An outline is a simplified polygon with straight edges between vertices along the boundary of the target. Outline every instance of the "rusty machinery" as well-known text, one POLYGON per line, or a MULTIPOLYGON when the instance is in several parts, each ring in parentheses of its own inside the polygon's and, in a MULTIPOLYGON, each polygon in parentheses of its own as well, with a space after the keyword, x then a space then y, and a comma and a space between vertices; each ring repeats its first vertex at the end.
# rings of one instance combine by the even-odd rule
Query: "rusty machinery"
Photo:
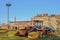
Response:
POLYGON ((49 35, 53 36, 54 34, 54 30, 53 30, 50 28, 42 26, 43 22, 41 21, 34 21, 33 25, 35 26, 31 27, 33 26, 28 26, 19 30, 15 35, 20 36, 26 37, 27 36, 29 38, 37 38, 41 35, 44 36, 49 35))

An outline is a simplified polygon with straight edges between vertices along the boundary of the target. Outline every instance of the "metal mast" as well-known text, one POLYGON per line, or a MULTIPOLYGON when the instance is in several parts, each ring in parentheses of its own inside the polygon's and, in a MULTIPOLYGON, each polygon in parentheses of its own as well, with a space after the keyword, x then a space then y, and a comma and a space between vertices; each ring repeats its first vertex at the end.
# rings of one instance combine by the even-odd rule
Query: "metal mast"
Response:
POLYGON ((7 9, 7 16, 8 26, 9 28, 9 7, 12 5, 10 3, 6 3, 7 9))

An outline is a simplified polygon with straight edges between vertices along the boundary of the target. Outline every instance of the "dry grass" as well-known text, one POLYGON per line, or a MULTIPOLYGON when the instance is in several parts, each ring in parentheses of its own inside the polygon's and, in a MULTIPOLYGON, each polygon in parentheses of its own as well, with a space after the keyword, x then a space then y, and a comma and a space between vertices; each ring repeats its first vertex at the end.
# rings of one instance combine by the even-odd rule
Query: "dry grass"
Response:
POLYGON ((0 40, 60 40, 60 37, 55 36, 53 37, 48 36, 44 37, 40 37, 36 39, 30 39, 26 37, 18 37, 14 35, 17 31, 18 30, 8 30, 10 31, 4 30, 6 31, 2 30, 3 31, 5 32, 0 33, 0 40))

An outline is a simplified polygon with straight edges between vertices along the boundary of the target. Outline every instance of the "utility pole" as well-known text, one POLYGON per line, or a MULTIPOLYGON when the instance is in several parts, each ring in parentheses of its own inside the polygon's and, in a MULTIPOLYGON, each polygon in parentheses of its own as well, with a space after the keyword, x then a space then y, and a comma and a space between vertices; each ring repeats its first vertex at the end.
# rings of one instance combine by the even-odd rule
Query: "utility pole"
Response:
POLYGON ((14 17, 14 22, 15 24, 14 29, 16 29, 16 17, 14 17))

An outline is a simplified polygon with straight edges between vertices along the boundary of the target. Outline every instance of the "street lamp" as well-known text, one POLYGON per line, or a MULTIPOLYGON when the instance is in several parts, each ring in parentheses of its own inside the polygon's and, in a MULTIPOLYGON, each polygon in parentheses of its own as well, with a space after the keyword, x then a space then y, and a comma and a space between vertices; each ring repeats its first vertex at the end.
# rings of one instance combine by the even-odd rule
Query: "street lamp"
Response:
POLYGON ((7 13, 8 19, 7 17, 8 24, 8 28, 9 26, 9 7, 12 5, 10 3, 6 3, 7 9, 7 13))

